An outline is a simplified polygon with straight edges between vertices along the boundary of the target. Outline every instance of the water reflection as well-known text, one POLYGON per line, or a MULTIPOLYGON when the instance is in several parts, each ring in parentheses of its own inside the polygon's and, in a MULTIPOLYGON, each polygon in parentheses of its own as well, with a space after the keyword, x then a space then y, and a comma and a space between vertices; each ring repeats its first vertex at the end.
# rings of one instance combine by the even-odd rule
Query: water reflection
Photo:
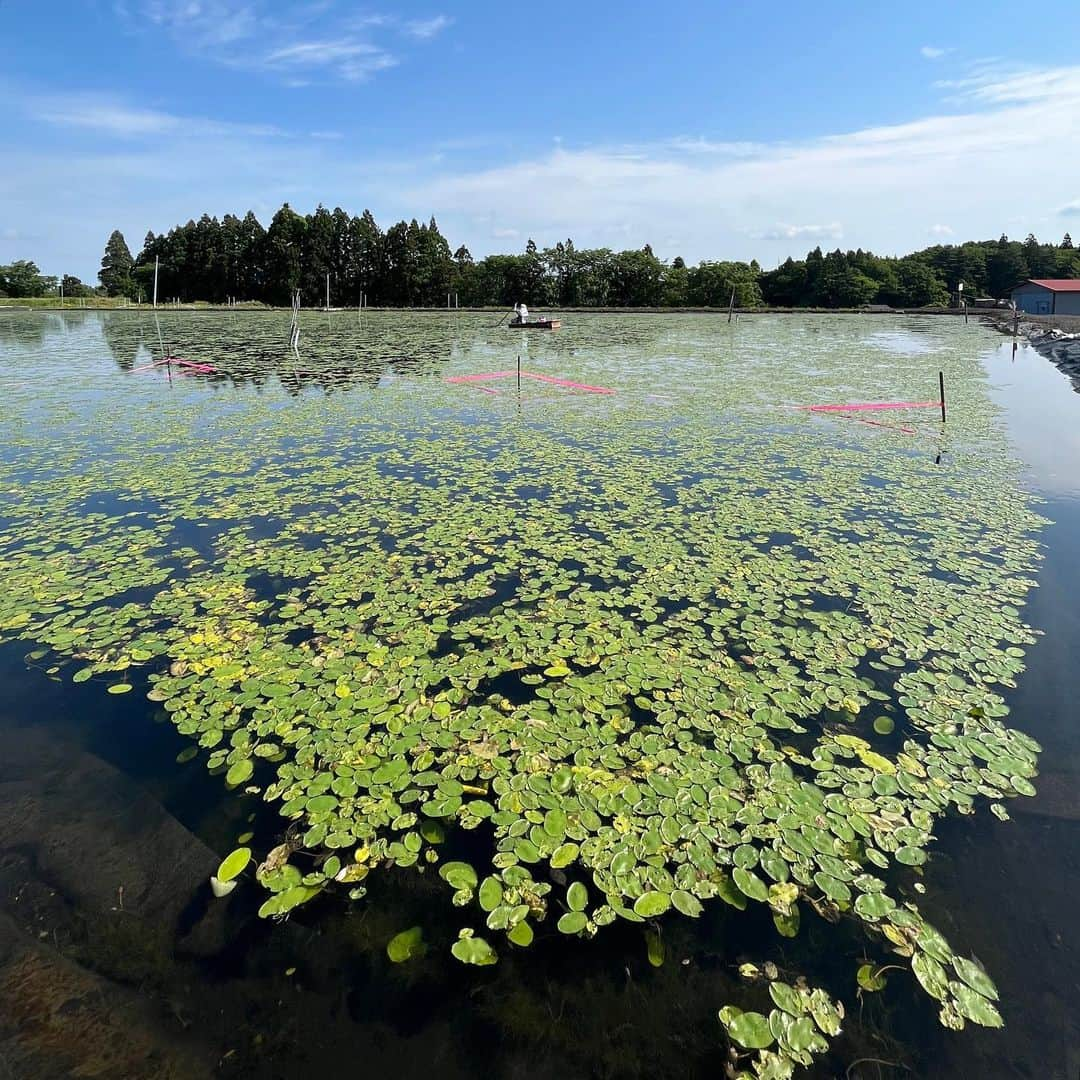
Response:
MULTIPOLYGON (((178 770, 174 756, 188 745, 167 723, 152 724, 144 701, 49 681, 41 663, 11 648, 0 652, 0 679, 7 690, 7 744, 5 785, 5 918, 24 911, 11 897, 40 897, 27 931, 36 935, 38 913, 62 958, 123 989, 137 987, 166 1020, 163 1027, 119 1026, 119 1041, 144 1040, 169 1060, 179 1044, 209 1062, 172 1075, 219 1075, 297 1077, 355 1062, 399 1076, 648 1077, 724 1075, 716 1003, 747 992, 735 973, 738 963, 777 945, 771 924, 742 916, 732 922, 717 904, 699 924, 665 923, 665 964, 653 969, 637 929, 620 925, 586 948, 551 933, 521 961, 511 950, 496 969, 468 979, 445 954, 456 925, 442 889, 415 875, 387 875, 372 884, 371 902, 349 909, 329 902, 278 926, 254 919, 255 889, 240 891, 217 909, 207 907, 206 878, 214 864, 197 865, 195 836, 222 852, 250 829, 260 851, 272 844, 278 821, 261 817, 259 802, 223 796, 220 781, 197 765, 178 770), (12 844, 15 820, 44 765, 24 727, 45 717, 49 744, 69 743, 111 762, 152 792, 194 835, 170 848, 119 828, 102 803, 98 771, 72 755, 65 818, 115 841, 116 859, 103 868, 58 819, 20 843, 42 851, 64 837, 69 880, 98 882, 109 899, 93 907, 75 890, 50 907, 47 892, 59 890, 12 844), (130 891, 122 914, 116 884, 190 865, 198 871, 171 879, 184 898, 182 918, 141 911, 130 891), (423 924, 432 949, 423 962, 394 968, 383 952, 392 933, 423 924), (223 920, 227 932, 216 949, 195 957, 182 946, 206 917, 223 920)), ((1020 455, 1033 464, 1033 484, 1066 498, 1051 505, 1050 559, 1031 611, 1036 625, 1052 629, 1012 704, 1025 727, 1047 744, 1056 780, 1041 786, 1034 815, 1004 827, 989 819, 952 821, 943 829, 925 903, 949 931, 949 912, 962 911, 975 950, 999 978, 1008 1008, 1006 1033, 945 1033, 908 977, 862 1002, 820 1076, 1065 1076, 1079 1044, 1072 994, 1080 980, 1076 949, 1067 937, 1077 862, 1075 703, 1079 691, 1073 659, 1080 644, 1074 601, 1080 525, 1073 501, 1080 478, 1080 405, 1059 373, 1030 349, 1003 344, 986 359, 1020 455)), ((511 367, 518 352, 531 365, 602 364, 601 343, 641 352, 642 384, 660 383, 676 404, 710 366, 787 361, 767 342, 748 347, 716 320, 635 317, 592 321, 576 334, 508 337, 480 316, 305 315, 299 360, 287 355, 287 318, 276 314, 75 314, 29 318, 12 338, 0 337, 0 359, 47 356, 62 338, 77 349, 60 357, 114 365, 101 385, 116 385, 118 373, 173 352, 220 368, 212 377, 175 376, 192 394, 279 386, 295 396, 305 389, 371 391, 400 376, 436 379, 446 371, 511 367)), ((808 922, 798 940, 782 944, 776 961, 796 972, 813 955, 815 979, 850 996, 851 972, 862 954, 859 936, 808 922)), ((800 332, 828 339, 837 323, 824 317, 800 332)), ((930 452, 947 461, 944 437, 930 428, 930 452)), ((909 452, 928 456, 927 441, 909 452)))

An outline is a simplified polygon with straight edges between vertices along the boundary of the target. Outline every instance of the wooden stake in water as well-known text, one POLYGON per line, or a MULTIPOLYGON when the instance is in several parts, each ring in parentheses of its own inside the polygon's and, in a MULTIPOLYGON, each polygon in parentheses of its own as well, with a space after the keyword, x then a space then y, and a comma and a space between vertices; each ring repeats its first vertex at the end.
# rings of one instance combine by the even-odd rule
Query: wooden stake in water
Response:
POLYGON ((732 321, 735 303, 736 290, 733 287, 729 304, 728 323, 730 324, 732 321))
POLYGON ((517 389, 520 394, 521 363, 521 359, 519 354, 517 360, 517 389))
POLYGON ((941 417, 943 424, 946 420, 946 406, 943 371, 939 371, 939 387, 940 397, 941 417))

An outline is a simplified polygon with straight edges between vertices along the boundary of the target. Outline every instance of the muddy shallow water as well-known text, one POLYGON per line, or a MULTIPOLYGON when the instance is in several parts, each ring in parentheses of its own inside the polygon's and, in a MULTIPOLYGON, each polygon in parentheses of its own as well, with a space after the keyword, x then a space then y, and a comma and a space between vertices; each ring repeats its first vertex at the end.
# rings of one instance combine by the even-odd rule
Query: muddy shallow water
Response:
MULTIPOLYGON (((175 764, 188 743, 139 693, 113 696, 44 671, 26 643, 8 643, 0 655, 0 1076, 300 1077, 315 1069, 390 1069, 397 1075, 544 1077, 677 1077, 721 1074, 726 1057, 715 1009, 741 991, 734 967, 773 935, 768 920, 708 909, 702 921, 665 920, 663 967, 651 967, 636 927, 614 925, 587 946, 557 939, 478 972, 463 969, 441 948, 406 966, 390 965, 383 949, 393 933, 418 923, 451 937, 456 923, 444 889, 405 870, 385 874, 359 904, 325 896, 277 925, 254 917, 261 898, 250 888, 213 902, 206 878, 247 829, 269 845, 281 824, 258 800, 231 795, 197 763, 175 764)), ((820 316, 793 328, 782 316, 751 331, 765 365, 805 352, 808 381, 829 363, 820 338, 865 348, 866 372, 854 379, 863 394, 901 358, 910 365, 929 355, 921 397, 933 397, 939 339, 947 339, 983 370, 1030 487, 1045 499, 1044 561, 1023 617, 1046 634, 1026 654, 1027 669, 1009 696, 1012 723, 1044 745, 1035 799, 1012 799, 1008 823, 981 813, 940 823, 920 905, 950 939, 957 938, 992 972, 1001 992, 1005 1030, 945 1031, 909 976, 892 977, 886 992, 857 1002, 820 1075, 879 1076, 1075 1076, 1080 1065, 1080 954, 1071 918, 1080 852, 1079 754, 1072 725, 1080 626, 1075 569, 1080 540, 1080 400, 1049 362, 973 326, 961 341, 954 321, 820 316)), ((139 378, 132 407, 154 409, 156 394, 208 395, 222 414, 254 392, 276 409, 346 394, 451 394, 438 376, 512 368, 520 346, 525 367, 603 384, 606 348, 639 358, 642 378, 629 397, 661 418, 702 382, 701 358, 735 355, 752 316, 734 331, 708 316, 591 317, 590 330, 511 346, 477 317, 396 317, 312 316, 305 326, 300 359, 267 358, 278 316, 33 315, 14 316, 0 332, 0 379, 22 398, 26 423, 77 423, 80 395, 139 378), (214 361, 214 319, 231 319, 231 378, 202 382, 157 371, 124 375, 169 349, 198 361, 214 361), (45 393, 37 406, 24 391, 43 372, 73 386, 64 411, 45 393)), ((842 929, 807 922, 791 956, 817 956, 816 974, 840 980, 859 955, 860 941, 842 929)), ((514 408, 510 381, 489 396, 463 385, 445 409, 514 408)), ((576 395, 566 409, 619 408, 576 395)), ((901 451, 933 456, 932 439, 901 451)), ((213 539, 185 534, 182 543, 210 548, 213 539)), ((542 396, 524 399, 525 414, 549 403, 542 396)), ((106 491, 91 511, 109 511, 106 491)))

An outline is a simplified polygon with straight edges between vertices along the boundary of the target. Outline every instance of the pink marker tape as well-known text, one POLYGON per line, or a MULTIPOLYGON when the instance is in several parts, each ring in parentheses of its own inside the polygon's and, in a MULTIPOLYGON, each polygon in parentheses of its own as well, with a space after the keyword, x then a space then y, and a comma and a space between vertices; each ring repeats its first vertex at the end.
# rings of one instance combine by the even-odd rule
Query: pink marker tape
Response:
POLYGON ((941 404, 938 400, 930 402, 918 402, 857 403, 849 404, 830 404, 795 406, 795 408, 818 412, 840 412, 922 408, 940 408, 941 404))
MULTIPOLYGON (((592 393, 611 394, 617 392, 610 388, 591 385, 532 372, 520 371, 521 378, 527 378, 567 388, 581 390, 592 393)), ((445 381, 449 383, 474 383, 516 377, 519 373, 515 370, 509 370, 460 376, 448 377, 445 381)))

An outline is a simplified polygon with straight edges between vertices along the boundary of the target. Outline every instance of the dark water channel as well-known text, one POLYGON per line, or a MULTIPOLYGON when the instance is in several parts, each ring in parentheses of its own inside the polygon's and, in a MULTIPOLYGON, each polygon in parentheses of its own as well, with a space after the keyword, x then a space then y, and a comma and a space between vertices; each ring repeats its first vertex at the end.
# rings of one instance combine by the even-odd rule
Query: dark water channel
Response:
MULTIPOLYGON (((709 910, 701 923, 664 922, 665 965, 650 967, 639 928, 614 925, 587 948, 557 936, 482 973, 462 971, 444 947, 457 925, 441 884, 410 872, 381 876, 360 906, 322 899, 281 925, 257 919, 255 890, 239 890, 226 902, 211 901, 206 879, 240 833, 270 842, 281 823, 254 798, 223 797, 222 784, 197 762, 179 768, 175 758, 190 745, 138 695, 110 696, 48 674, 49 658, 13 644, 0 648, 0 1080, 81 1076, 139 1078, 363 1076, 537 1078, 719 1077, 726 1062, 715 1010, 737 978, 730 958, 774 937, 769 919, 709 910), (433 947, 424 961, 390 965, 383 947, 394 932, 422 923, 433 947)), ((1010 801, 1011 823, 984 814, 943 821, 926 880, 925 912, 948 935, 962 915, 963 938, 998 981, 1006 1029, 946 1032, 908 974, 898 973, 884 993, 867 998, 815 1076, 1080 1078, 1080 940, 1074 929, 1080 868, 1080 749, 1073 720, 1080 695, 1080 400, 1067 376, 1030 348, 1005 342, 982 357, 1032 488, 1046 500, 1045 562, 1024 616, 1046 635, 1027 655, 1027 669, 1010 699, 1014 721, 1045 747, 1036 799, 1010 801)), ((860 943, 835 929, 808 926, 798 947, 823 953, 820 968, 849 972, 860 943)))

